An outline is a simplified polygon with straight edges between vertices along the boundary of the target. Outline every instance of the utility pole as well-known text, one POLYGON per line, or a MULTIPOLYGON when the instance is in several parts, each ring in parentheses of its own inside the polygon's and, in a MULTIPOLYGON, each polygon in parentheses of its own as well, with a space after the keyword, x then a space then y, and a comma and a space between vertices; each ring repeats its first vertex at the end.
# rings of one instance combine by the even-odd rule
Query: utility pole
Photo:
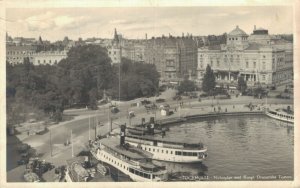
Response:
POLYGON ((72 153, 72 157, 74 157, 74 151, 73 144, 72 133, 72 129, 71 132, 71 141, 72 153))
POLYGON ((52 151, 52 142, 51 133, 51 129, 49 133, 50 137, 50 146, 51 158, 53 156, 52 151))
POLYGON ((97 138, 97 123, 96 121, 95 130, 95 141, 97 138))
POLYGON ((89 117, 89 140, 91 140, 90 131, 90 114, 89 117))

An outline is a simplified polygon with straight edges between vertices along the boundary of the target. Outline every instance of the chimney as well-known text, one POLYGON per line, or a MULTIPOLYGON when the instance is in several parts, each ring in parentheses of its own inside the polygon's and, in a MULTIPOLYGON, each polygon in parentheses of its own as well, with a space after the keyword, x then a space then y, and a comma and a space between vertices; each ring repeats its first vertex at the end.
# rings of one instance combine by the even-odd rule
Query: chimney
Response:
POLYGON ((182 32, 182 37, 184 37, 184 32, 182 32))
POLYGON ((147 32, 145 35, 145 39, 147 40, 147 32))
POLYGON ((256 25, 254 25, 254 32, 256 29, 256 25))
POLYGON ((120 146, 123 146, 125 143, 125 137, 126 123, 125 125, 121 125, 120 134, 120 146))

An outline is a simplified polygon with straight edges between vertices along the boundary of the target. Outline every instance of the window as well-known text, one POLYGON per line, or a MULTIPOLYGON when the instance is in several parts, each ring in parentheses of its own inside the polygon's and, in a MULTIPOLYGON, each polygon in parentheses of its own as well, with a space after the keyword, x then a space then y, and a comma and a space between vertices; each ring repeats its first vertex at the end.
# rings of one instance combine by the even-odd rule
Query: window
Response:
POLYGON ((170 151, 170 154, 173 154, 173 151, 170 151))
POLYGON ((264 58, 267 56, 263 55, 263 59, 264 58))
POLYGON ((235 39, 238 40, 238 38, 235 39))
POLYGON ((249 64, 250 63, 246 62, 246 68, 249 68, 249 64))
POLYGON ((256 68, 256 62, 253 62, 253 67, 256 68))
POLYGON ((38 60, 38 64, 40 64, 40 60, 38 60))
POLYGON ((220 66, 220 64, 218 60, 217 62, 217 66, 220 66))
POLYGON ((262 75, 262 80, 265 81, 266 80, 266 76, 264 75, 262 75))
POLYGON ((116 51, 114 51, 114 55, 116 55, 116 51))
POLYGON ((166 154, 168 154, 168 150, 166 150, 166 154))
POLYGON ((164 153, 164 150, 162 150, 162 153, 164 153))
POLYGON ((266 68, 266 63, 264 61, 262 64, 262 69, 265 70, 266 68))
POLYGON ((175 155, 182 155, 182 152, 180 151, 175 151, 175 155))

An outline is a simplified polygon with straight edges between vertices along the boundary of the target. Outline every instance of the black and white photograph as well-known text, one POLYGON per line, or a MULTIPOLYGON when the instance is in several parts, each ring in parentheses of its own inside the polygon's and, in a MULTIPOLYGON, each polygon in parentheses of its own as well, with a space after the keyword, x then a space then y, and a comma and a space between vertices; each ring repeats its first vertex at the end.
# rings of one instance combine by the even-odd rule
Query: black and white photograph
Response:
POLYGON ((251 5, 244 3, 213 6, 195 4, 191 6, 166 4, 161 1, 145 2, 145 6, 128 2, 131 6, 125 6, 118 0, 113 6, 81 4, 77 2, 67 6, 54 1, 36 6, 32 0, 24 7, 4 1, 0 19, 3 42, 1 41, 3 82, 3 115, 3 135, 1 151, 5 163, 1 165, 2 181, 9 185, 13 183, 39 184, 80 182, 82 186, 99 185, 104 182, 130 183, 125 186, 135 185, 134 182, 160 182, 156 186, 169 182, 178 183, 197 183, 197 188, 205 183, 226 183, 261 182, 285 183, 283 187, 297 187, 295 162, 296 128, 296 98, 295 43, 297 38, 295 27, 295 4, 264 3, 251 5))

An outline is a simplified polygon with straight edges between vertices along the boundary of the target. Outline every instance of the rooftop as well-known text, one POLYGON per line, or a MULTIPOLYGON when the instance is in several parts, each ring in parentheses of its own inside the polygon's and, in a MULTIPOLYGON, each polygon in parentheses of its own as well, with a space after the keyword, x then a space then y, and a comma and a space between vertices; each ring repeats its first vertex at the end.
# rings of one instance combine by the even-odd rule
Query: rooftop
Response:
POLYGON ((237 27, 228 34, 228 35, 235 36, 247 36, 246 32, 245 32, 238 27, 240 26, 235 26, 237 27))
POLYGON ((244 50, 259 50, 260 48, 261 46, 262 48, 262 45, 258 43, 249 43, 249 46, 244 50))

